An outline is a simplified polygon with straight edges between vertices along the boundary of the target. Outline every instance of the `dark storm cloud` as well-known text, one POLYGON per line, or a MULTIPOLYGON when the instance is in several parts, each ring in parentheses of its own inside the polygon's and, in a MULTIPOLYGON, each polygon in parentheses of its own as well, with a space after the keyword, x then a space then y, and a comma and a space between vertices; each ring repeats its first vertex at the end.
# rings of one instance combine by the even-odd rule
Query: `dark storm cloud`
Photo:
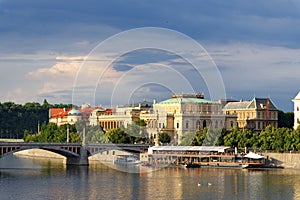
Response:
POLYGON ((81 37, 95 39, 101 30, 101 26, 105 25, 111 27, 122 30, 144 26, 155 26, 169 28, 180 31, 196 39, 211 41, 228 42, 234 40, 241 40, 277 44, 297 47, 299 44, 298 36, 300 32, 299 13, 300 6, 298 1, 281 1, 277 0, 273 1, 241 1, 237 0, 221 1, 203 1, 193 0, 184 2, 180 1, 100 1, 93 0, 87 1, 59 1, 55 0, 51 1, 45 1, 31 0, 25 1, 7 0, 1 2, 0 15, 0 35, 13 34, 32 37, 37 36, 50 37, 54 35, 73 37, 81 37))

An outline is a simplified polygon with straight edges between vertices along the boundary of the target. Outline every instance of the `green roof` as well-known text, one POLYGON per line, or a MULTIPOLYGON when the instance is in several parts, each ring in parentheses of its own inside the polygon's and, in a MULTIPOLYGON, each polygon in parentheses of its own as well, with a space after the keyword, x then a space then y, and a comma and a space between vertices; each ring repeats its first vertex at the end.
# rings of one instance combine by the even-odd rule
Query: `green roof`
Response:
POLYGON ((166 100, 159 103, 157 104, 175 104, 180 103, 180 100, 182 104, 218 104, 220 103, 204 99, 198 98, 173 98, 166 100))

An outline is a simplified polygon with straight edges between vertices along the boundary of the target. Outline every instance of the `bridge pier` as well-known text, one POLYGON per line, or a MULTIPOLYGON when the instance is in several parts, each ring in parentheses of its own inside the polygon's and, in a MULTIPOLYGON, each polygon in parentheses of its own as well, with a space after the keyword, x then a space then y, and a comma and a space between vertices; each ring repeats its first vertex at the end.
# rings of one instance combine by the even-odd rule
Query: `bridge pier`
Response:
POLYGON ((86 148, 85 147, 81 147, 80 150, 79 157, 71 156, 66 158, 66 164, 69 165, 76 165, 81 166, 85 165, 85 166, 89 165, 88 156, 88 152, 86 148))

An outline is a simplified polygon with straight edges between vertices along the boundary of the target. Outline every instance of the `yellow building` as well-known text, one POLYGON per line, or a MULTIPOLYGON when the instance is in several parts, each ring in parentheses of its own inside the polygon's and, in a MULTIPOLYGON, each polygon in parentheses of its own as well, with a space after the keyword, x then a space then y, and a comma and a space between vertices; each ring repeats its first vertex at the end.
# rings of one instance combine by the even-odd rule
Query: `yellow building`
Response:
POLYGON ((134 105, 119 106, 114 111, 109 114, 103 110, 96 110, 91 113, 90 120, 90 125, 101 125, 105 131, 115 128, 123 127, 125 128, 130 124, 138 120, 144 120, 146 123, 146 128, 148 135, 148 137, 156 143, 158 142, 159 133, 167 133, 171 136, 172 144, 178 144, 181 136, 186 132, 194 132, 205 128, 220 129, 224 128, 229 130, 236 125, 237 115, 227 115, 223 113, 221 103, 204 99, 203 95, 195 94, 174 94, 170 99, 157 103, 156 101, 150 102, 144 101, 134 105))
POLYGON ((207 127, 213 129, 220 129, 224 128, 230 130, 236 123, 236 115, 227 115, 223 113, 222 108, 222 104, 218 102, 204 99, 204 96, 199 94, 175 94, 169 99, 153 105, 153 109, 155 113, 157 120, 157 133, 165 132, 170 134, 175 144, 180 143, 180 137, 186 132, 194 132, 200 130, 202 130, 207 127))
POLYGON ((236 115, 237 117, 237 123, 239 128, 245 128, 259 132, 265 129, 267 125, 271 125, 277 128, 278 126, 278 110, 269 98, 258 98, 254 97, 252 101, 247 101, 231 102, 227 103, 223 109, 224 113, 228 115, 236 115))

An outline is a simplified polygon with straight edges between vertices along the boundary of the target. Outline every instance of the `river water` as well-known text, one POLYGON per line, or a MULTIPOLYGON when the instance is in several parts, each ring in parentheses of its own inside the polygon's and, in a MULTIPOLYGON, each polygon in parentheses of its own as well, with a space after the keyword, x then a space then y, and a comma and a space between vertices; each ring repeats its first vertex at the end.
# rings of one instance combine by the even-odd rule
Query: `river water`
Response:
POLYGON ((232 169, 210 168, 187 169, 166 167, 158 169, 145 167, 131 166, 109 166, 97 163, 91 164, 87 167, 66 167, 62 161, 26 158, 13 156, 9 156, 0 159, 0 200, 13 199, 31 200, 52 199, 120 199, 124 200, 131 199, 153 199, 157 200, 162 199, 270 199, 274 200, 291 199, 300 199, 300 170, 277 169, 269 170, 232 169), (135 173, 141 171, 143 173, 135 173))

